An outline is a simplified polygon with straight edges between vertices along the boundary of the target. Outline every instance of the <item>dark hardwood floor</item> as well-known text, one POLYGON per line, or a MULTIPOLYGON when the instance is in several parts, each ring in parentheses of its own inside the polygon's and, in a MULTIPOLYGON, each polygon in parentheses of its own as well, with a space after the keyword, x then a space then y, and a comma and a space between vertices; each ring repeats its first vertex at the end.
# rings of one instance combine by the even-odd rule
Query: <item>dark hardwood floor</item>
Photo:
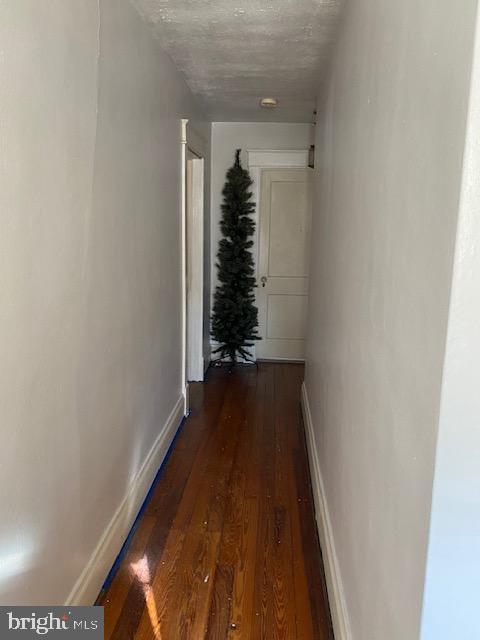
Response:
POLYGON ((333 636, 325 587, 322 561, 316 532, 305 442, 299 402, 303 365, 261 363, 258 370, 251 366, 239 366, 230 374, 227 368, 210 369, 205 384, 192 385, 191 399, 192 411, 181 432, 117 572, 107 591, 100 595, 98 603, 105 606, 106 638, 173 640, 232 639, 269 640, 331 640, 333 636))

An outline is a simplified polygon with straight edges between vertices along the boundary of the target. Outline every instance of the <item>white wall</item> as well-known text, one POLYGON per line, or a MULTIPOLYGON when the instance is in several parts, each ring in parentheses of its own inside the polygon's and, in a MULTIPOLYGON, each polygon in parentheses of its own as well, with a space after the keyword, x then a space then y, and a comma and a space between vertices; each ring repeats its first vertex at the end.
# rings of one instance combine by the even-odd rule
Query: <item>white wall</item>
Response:
POLYGON ((217 282, 216 256, 221 235, 219 225, 221 217, 222 192, 227 172, 234 162, 236 148, 242 149, 242 163, 244 167, 248 168, 247 150, 265 150, 304 149, 309 147, 313 142, 313 125, 307 124, 245 122, 247 123, 229 122, 216 122, 212 125, 211 160, 211 288, 212 301, 217 282))
POLYGON ((478 17, 475 52, 464 164, 464 173, 456 248, 443 383, 433 496, 433 501, 422 629, 422 640, 447 640, 451 638, 474 640, 480 638, 480 618, 478 614, 480 590, 480 396, 479 392, 480 368, 480 25, 478 17))
POLYGON ((455 235, 459 198, 476 0, 467 0, 454 8, 445 0, 406 1, 358 0, 347 5, 326 95, 319 105, 316 213, 314 217, 309 339, 306 382, 316 441, 316 454, 322 474, 337 559, 353 638, 357 640, 413 640, 419 638, 434 464, 455 235))
MULTIPOLYGON (((159 45, 126 0, 5 0, 0 6, 0 40, 2 44, 1 114, 2 134, 0 208, 2 215, 0 239, 0 402, 1 410, 0 483, 2 518, 0 529, 0 603, 5 604, 62 603, 81 574, 181 394, 180 145, 180 117, 198 118, 190 93, 159 45)), ((198 124, 208 139, 209 127, 198 124)), ((112 560, 118 548, 108 549, 112 560)), ((137 504, 127 516, 133 519, 137 504)))

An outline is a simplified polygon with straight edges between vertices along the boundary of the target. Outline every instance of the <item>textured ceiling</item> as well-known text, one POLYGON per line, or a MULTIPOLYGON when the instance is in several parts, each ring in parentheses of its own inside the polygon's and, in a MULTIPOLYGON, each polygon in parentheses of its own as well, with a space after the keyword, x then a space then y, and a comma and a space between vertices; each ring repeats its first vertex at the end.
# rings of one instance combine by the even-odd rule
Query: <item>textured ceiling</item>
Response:
POLYGON ((214 121, 259 121, 310 122, 332 44, 341 0, 133 0, 143 17, 151 24, 162 45, 185 76, 187 82, 207 115, 214 121), (260 109, 259 102, 262 97, 274 97, 278 99, 278 107, 274 110, 260 109))

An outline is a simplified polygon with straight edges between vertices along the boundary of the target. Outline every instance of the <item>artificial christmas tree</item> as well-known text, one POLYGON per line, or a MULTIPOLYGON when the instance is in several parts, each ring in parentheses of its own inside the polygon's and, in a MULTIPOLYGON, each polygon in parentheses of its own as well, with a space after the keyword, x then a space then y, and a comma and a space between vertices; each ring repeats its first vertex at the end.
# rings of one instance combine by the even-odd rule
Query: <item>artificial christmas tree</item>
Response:
POLYGON ((251 361, 251 357, 246 348, 253 346, 253 341, 257 340, 258 312, 254 304, 254 288, 256 284, 253 258, 250 250, 253 244, 252 238, 256 224, 250 217, 255 209, 255 203, 251 202, 251 178, 247 170, 243 169, 240 162, 240 150, 236 150, 235 164, 228 170, 223 191, 222 217, 220 226, 223 237, 220 241, 219 246, 217 267, 219 284, 215 292, 212 322, 212 336, 220 345, 213 353, 219 353, 220 360, 226 357, 235 364, 238 356, 251 361))

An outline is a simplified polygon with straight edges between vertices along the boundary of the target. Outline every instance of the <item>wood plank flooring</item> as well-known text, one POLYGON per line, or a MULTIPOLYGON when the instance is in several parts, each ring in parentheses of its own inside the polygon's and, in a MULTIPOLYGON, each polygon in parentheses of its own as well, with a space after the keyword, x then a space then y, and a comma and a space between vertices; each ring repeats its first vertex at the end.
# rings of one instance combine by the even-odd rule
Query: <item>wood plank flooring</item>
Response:
POLYGON ((259 367, 239 366, 231 373, 225 368, 211 368, 204 383, 191 386, 192 412, 181 432, 113 581, 97 602, 105 607, 106 640, 333 640, 321 557, 316 531, 305 441, 299 401, 304 365, 294 364, 261 363, 259 367))

